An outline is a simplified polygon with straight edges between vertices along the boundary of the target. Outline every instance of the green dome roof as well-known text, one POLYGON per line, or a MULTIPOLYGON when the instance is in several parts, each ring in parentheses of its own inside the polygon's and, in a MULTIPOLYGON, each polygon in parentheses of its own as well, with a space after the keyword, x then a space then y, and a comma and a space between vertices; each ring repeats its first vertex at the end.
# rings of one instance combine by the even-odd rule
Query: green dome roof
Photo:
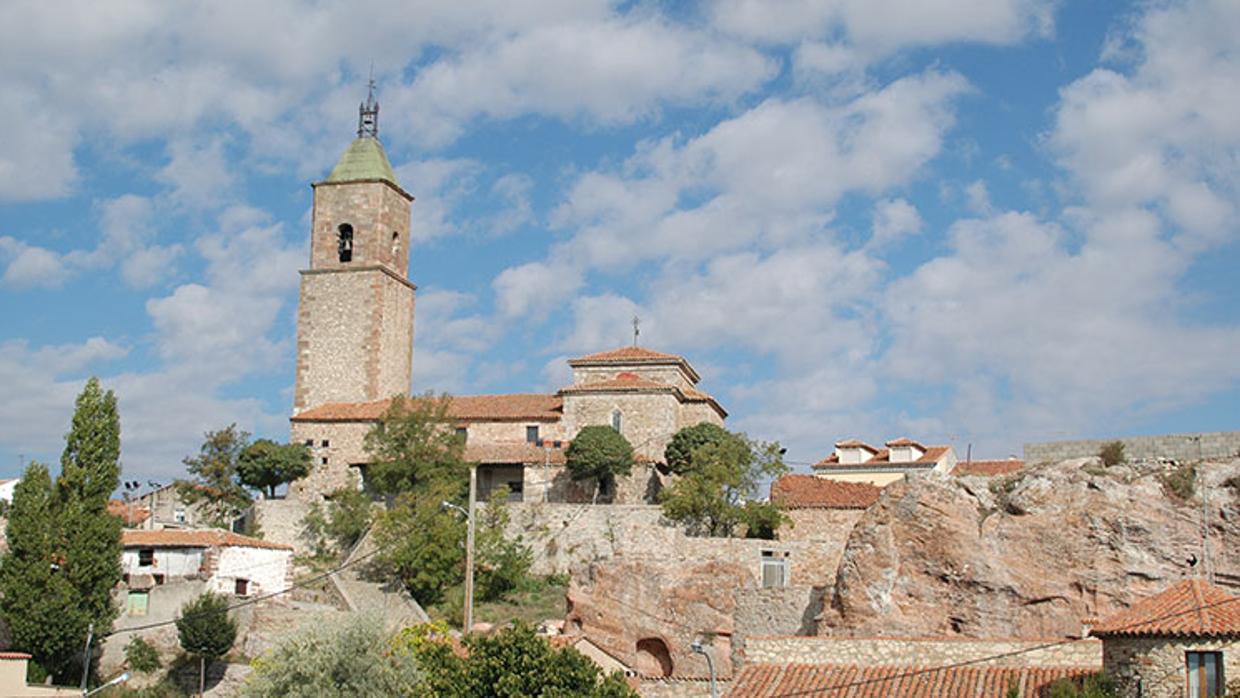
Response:
POLYGON ((343 182, 363 180, 385 180, 399 187, 399 183, 383 148, 377 138, 362 137, 356 139, 343 154, 324 182, 343 182))

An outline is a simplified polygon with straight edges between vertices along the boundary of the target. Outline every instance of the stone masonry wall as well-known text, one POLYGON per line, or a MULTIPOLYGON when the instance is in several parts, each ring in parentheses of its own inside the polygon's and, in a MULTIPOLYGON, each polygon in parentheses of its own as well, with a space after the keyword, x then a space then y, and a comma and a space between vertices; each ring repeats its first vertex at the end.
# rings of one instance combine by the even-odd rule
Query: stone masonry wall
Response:
POLYGON ((1230 681, 1240 676, 1240 645, 1235 637, 1209 639, 1128 638, 1118 637, 1104 639, 1103 660, 1104 670, 1118 682, 1122 698, 1178 698, 1186 694, 1187 671, 1185 651, 1219 651, 1223 653, 1224 679, 1230 681))
POLYGON ((1054 644, 1046 640, 945 638, 941 639, 893 638, 844 639, 816 637, 749 637, 746 642, 745 661, 751 663, 855 664, 866 666, 931 666, 958 662, 977 661, 979 666, 1034 667, 1045 666, 1100 667, 1102 663, 1102 644, 1094 638, 1054 644), (997 655, 1008 655, 985 661, 980 661, 997 655))
POLYGON ((1117 440, 1124 443, 1126 457, 1135 460, 1166 458, 1183 461, 1191 461, 1201 459, 1228 459, 1240 453, 1240 431, 1126 437, 1115 439, 1102 439, 1029 443, 1024 444, 1024 459, 1026 463, 1055 462, 1075 458, 1096 456, 1105 444, 1117 440))
POLYGON ((613 411, 618 409, 621 413, 621 432, 634 448, 635 454, 661 461, 666 446, 672 436, 679 428, 679 403, 675 396, 669 393, 640 394, 624 393, 602 393, 598 394, 569 394, 564 396, 564 419, 566 433, 574 435, 583 427, 591 425, 611 425, 613 411))
POLYGON ((521 535, 534 552, 534 573, 539 574, 563 573, 590 562, 619 556, 636 559, 671 560, 708 560, 740 563, 750 570, 755 580, 761 579, 761 552, 767 550, 789 554, 789 585, 832 587, 841 549, 852 527, 848 523, 823 531, 812 540, 772 541, 730 538, 689 537, 677 527, 664 524, 660 507, 652 505, 587 505, 540 503, 515 503, 509 505, 511 535, 521 535))
POLYGON ((411 202, 387 184, 380 182, 318 184, 315 188, 311 238, 311 269, 346 268, 351 265, 384 264, 407 277, 410 245, 409 238, 411 202), (354 229, 352 262, 344 263, 338 260, 338 227, 347 223, 354 229), (392 238, 394 232, 397 237, 395 245, 392 238))
POLYGON ((355 465, 368 462, 369 458, 364 448, 364 438, 373 425, 367 422, 292 422, 290 436, 291 443, 309 443, 312 455, 312 467, 309 475, 290 484, 288 497, 311 501, 321 501, 323 496, 341 488, 360 486, 359 472, 355 465))
MULTIPOLYGON (((638 693, 644 698, 711 698, 709 681, 699 679, 649 679, 643 678, 638 688, 638 693)), ((716 681, 719 696, 726 696, 730 681, 716 681)))
POLYGON ((822 610, 828 588, 801 585, 775 588, 745 588, 735 590, 734 596, 736 600, 735 627, 736 635, 741 638, 759 636, 814 635, 817 629, 817 616, 822 610))

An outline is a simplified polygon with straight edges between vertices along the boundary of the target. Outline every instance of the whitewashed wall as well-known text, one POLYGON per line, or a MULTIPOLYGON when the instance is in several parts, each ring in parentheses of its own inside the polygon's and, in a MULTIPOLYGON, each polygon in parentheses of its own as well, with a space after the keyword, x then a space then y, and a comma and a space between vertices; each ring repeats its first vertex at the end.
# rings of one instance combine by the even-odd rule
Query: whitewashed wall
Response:
POLYGON ((154 564, 150 566, 139 566, 139 555, 140 547, 131 547, 123 549, 122 562, 123 572, 127 574, 165 574, 168 578, 193 576, 198 574, 201 569, 205 548, 154 548, 154 564))
POLYGON ((284 589, 288 586, 292 560, 292 551, 264 548, 232 546, 219 549, 216 570, 211 580, 211 590, 232 595, 235 590, 235 580, 240 579, 249 580, 248 596, 269 593, 284 589))

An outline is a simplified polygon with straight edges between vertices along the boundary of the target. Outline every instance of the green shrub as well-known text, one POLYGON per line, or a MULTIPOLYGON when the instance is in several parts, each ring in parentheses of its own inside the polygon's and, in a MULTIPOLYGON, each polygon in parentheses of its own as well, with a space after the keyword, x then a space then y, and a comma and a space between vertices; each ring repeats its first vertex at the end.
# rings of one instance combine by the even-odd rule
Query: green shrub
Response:
POLYGON ((1104 465, 1109 467, 1121 464, 1125 462, 1125 446, 1123 442, 1117 440, 1106 443, 1099 451, 1098 456, 1104 465))
POLYGON ((1195 492, 1196 468, 1192 463, 1184 463, 1162 477, 1163 485, 1166 492, 1181 500, 1187 500, 1192 498, 1195 492))
POLYGON ((1086 677, 1082 682, 1066 679, 1061 679, 1050 686, 1048 693, 1048 698, 1118 698, 1119 693, 1113 681, 1103 673, 1086 677))
POLYGON ((595 479, 597 483, 595 498, 602 493, 612 491, 616 476, 627 476, 631 471, 634 459, 632 446, 624 436, 609 426, 596 426, 587 426, 580 430, 565 452, 566 466, 573 480, 595 479))
POLYGON ((157 649, 139 636, 134 636, 125 647, 125 655, 128 665, 133 671, 144 674, 151 674, 162 667, 157 649))

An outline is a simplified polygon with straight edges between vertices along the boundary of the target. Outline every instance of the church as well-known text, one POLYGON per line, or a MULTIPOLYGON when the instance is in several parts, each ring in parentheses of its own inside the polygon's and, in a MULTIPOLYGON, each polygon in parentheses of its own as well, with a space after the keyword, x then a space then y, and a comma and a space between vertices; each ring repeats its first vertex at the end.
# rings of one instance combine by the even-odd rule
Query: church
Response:
MULTIPOLYGON (((367 455, 363 441, 396 396, 410 393, 416 285, 409 279, 411 194, 400 185, 378 136, 378 106, 372 91, 360 108, 357 136, 325 179, 314 184, 309 268, 301 270, 291 441, 309 446, 314 464, 310 475, 290 486, 290 495, 309 504, 341 488, 366 488, 367 455)), ((649 502, 662 486, 665 475, 657 468, 667 444, 678 429, 704 422, 722 425, 727 413, 714 398, 697 387, 701 377, 684 357, 646 349, 635 344, 568 360, 573 382, 553 393, 453 396, 449 410, 453 426, 466 439, 466 459, 478 464, 479 496, 485 500, 493 489, 506 485, 513 501, 589 501, 594 483, 573 483, 565 471, 565 449, 581 427, 610 424, 633 444, 637 462, 632 475, 619 481, 611 501, 631 503, 649 502)))

